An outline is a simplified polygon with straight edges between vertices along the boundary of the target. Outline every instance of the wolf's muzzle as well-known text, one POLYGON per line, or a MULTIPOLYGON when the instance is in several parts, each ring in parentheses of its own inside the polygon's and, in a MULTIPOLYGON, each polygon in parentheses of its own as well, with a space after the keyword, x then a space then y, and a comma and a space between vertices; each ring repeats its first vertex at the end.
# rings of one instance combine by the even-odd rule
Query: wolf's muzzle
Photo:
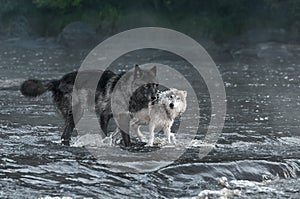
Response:
POLYGON ((174 107, 174 103, 170 103, 169 105, 172 110, 174 107))

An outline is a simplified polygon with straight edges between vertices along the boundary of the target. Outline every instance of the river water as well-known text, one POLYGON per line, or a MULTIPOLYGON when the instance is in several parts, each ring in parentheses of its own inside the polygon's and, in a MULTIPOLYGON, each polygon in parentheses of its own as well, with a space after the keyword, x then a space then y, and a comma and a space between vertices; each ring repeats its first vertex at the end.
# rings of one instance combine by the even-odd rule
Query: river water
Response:
MULTIPOLYGON (((126 159, 129 150, 107 145, 99 146, 103 154, 97 157, 86 148, 73 145, 69 147, 60 145, 60 139, 63 123, 62 119, 53 105, 50 92, 35 99, 24 98, 19 91, 19 84, 27 78, 49 79, 57 78, 78 68, 87 53, 64 49, 50 41, 41 39, 35 41, 1 40, 0 58, 0 198, 49 198, 53 197, 88 198, 189 198, 193 197, 226 198, 300 198, 300 143, 299 124, 300 98, 298 94, 300 90, 300 47, 294 46, 291 51, 292 56, 284 57, 277 55, 270 59, 263 59, 259 57, 238 57, 233 61, 216 62, 224 82, 227 99, 227 112, 224 128, 216 144, 212 145, 210 153, 203 158, 199 158, 199 145, 194 141, 176 161, 148 172, 139 170, 135 164, 130 165, 132 171, 127 172, 113 168, 112 164, 118 164, 118 156, 126 159), (116 157, 115 162, 106 162, 104 158, 110 154, 116 157)), ((200 112, 199 119, 200 123, 199 127, 189 127, 198 131, 195 137, 199 143, 204 139, 211 116, 210 99, 204 82, 198 77, 194 77, 191 71, 185 70, 189 65, 183 60, 166 52, 148 50, 129 54, 115 61, 117 68, 124 69, 137 63, 155 62, 165 64, 178 70, 183 71, 198 91, 200 112)), ((170 155, 190 140, 184 140, 184 132, 183 139, 179 145, 170 150, 170 155)), ((189 120, 194 115, 183 115, 181 120, 189 120)), ((146 158, 147 152, 136 150, 136 154, 144 153, 146 158)), ((144 164, 152 164, 151 160, 144 164)))

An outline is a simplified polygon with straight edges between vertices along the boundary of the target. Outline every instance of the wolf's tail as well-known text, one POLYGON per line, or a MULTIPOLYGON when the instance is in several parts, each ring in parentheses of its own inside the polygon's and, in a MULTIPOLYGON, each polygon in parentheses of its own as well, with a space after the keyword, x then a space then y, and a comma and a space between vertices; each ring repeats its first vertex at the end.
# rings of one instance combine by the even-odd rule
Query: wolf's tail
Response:
POLYGON ((23 95, 27 97, 36 97, 40 95, 41 95, 47 91, 51 91, 55 90, 58 86, 59 84, 59 80, 42 80, 31 79, 24 81, 21 86, 20 90, 23 95))

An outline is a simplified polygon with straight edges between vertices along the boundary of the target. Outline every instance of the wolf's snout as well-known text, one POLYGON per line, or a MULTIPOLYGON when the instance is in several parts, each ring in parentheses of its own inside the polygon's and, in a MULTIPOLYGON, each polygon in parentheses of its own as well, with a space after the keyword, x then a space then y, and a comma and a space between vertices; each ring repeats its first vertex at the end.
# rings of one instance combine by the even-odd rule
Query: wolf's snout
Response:
POLYGON ((148 96, 148 100, 152 101, 157 99, 157 97, 156 92, 152 91, 148 91, 147 98, 148 96))
POLYGON ((169 105, 172 110, 174 107, 174 103, 170 103, 169 105))

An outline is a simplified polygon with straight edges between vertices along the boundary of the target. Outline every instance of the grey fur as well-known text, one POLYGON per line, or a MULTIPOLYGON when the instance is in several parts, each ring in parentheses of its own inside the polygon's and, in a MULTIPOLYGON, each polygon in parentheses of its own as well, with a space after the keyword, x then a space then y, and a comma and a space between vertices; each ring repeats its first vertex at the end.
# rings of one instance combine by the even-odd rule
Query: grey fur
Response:
MULTIPOLYGON (((109 120, 112 116, 111 105, 111 101, 112 93, 117 83, 124 74, 116 74, 108 70, 106 71, 84 71, 79 73, 77 72, 72 72, 65 75, 60 79, 54 80, 26 80, 21 86, 21 91, 24 96, 31 97, 36 97, 48 91, 52 92, 54 103, 63 116, 65 123, 64 129, 61 138, 64 145, 69 145, 70 138, 76 124, 80 119, 85 108, 95 108, 99 121, 101 127, 105 135, 107 135, 107 127, 109 120), (91 99, 92 94, 91 85, 89 85, 88 79, 91 78, 98 78, 102 76, 98 83, 95 95, 95 99, 91 99), (75 80, 77 75, 86 76, 87 78, 81 78, 79 79, 84 82, 79 82, 75 85, 75 80), (95 107, 90 107, 91 101, 95 100, 95 107), (74 103, 74 108, 72 111, 72 98, 74 103), (73 114, 73 110, 79 111, 75 114, 73 114), (74 119, 74 115, 79 117, 74 119), (75 86, 74 92, 72 90, 75 86)), ((156 81, 156 69, 155 67, 150 70, 151 71, 142 69, 136 66, 133 73, 129 73, 129 78, 126 84, 130 87, 134 84, 138 83, 140 79, 137 74, 147 75, 153 77, 152 83, 156 81)), ((130 145, 130 138, 128 134, 122 133, 125 146, 130 145)), ((134 92, 130 89, 128 90, 123 90, 123 97, 131 96, 134 92)), ((133 101, 138 100, 143 98, 138 96, 131 99, 133 101)), ((142 103, 144 103, 143 107, 147 106, 148 101, 142 103)), ((125 98, 120 97, 120 101, 123 102, 125 98)), ((140 104, 139 102, 135 102, 132 104, 140 104)), ((143 96, 148 99, 149 96, 143 96)), ((156 95, 155 93, 150 95, 156 95)))
POLYGON ((154 130, 157 128, 162 128, 167 138, 169 144, 171 142, 171 138, 174 134, 171 134, 171 128, 173 124, 175 118, 185 112, 187 104, 186 103, 187 92, 182 90, 174 89, 176 88, 171 88, 171 89, 163 92, 158 95, 158 99, 154 104, 150 103, 148 108, 144 108, 132 114, 132 119, 130 123, 132 129, 138 136, 141 140, 145 139, 139 129, 141 125, 149 125, 150 137, 148 141, 148 146, 153 146, 154 136, 154 130))

